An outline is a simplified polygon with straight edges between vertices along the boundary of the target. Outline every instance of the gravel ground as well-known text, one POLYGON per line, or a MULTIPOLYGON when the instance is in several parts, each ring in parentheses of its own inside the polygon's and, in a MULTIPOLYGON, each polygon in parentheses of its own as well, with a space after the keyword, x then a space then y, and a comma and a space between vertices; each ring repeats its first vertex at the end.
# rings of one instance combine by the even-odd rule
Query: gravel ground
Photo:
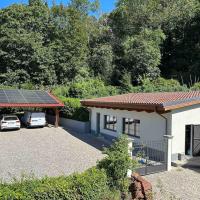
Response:
POLYGON ((101 142, 85 134, 85 136, 81 136, 77 134, 75 136, 71 134, 65 130, 61 128, 49 128, 45 128, 33 129, 26 129, 24 128, 18 131, 12 131, 0 132, 0 178, 4 181, 10 181, 14 178, 19 178, 25 174, 26 176, 33 175, 40 178, 46 175, 51 176, 68 175, 75 172, 81 172, 95 165, 96 161, 103 158, 101 151, 94 147, 99 147, 102 145, 101 142))
POLYGON ((200 200, 200 168, 198 169, 189 169, 178 167, 179 168, 174 168, 170 171, 168 172, 164 172, 145 176, 145 178, 151 182, 153 186, 154 200, 200 200))

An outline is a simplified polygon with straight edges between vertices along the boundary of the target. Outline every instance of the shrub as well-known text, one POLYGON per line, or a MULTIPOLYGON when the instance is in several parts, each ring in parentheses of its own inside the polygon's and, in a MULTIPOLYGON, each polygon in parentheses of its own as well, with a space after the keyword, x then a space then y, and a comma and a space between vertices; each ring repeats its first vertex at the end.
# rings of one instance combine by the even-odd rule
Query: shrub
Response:
POLYGON ((111 193, 109 188, 107 184, 107 177, 104 171, 94 168, 88 170, 81 174, 75 174, 67 177, 49 178, 47 177, 41 180, 35 179, 29 180, 25 180, 20 182, 16 182, 12 184, 0 184, 0 199, 23 200, 47 200, 45 199, 52 200, 58 199, 75 200, 105 200, 106 198, 110 200, 115 199, 111 193))
POLYGON ((81 106, 80 99, 70 98, 60 97, 61 100, 65 105, 64 109, 63 107, 60 114, 62 116, 60 117, 65 117, 67 118, 76 120, 81 121, 89 121, 89 113, 87 109, 87 108, 81 106))
POLYGON ((68 86, 64 86, 60 85, 62 86, 57 86, 53 88, 51 92, 53 92, 51 93, 58 97, 68 97, 68 93, 69 87, 68 86))
POLYGON ((85 98, 89 98, 106 96, 115 95, 119 93, 117 87, 111 86, 106 86, 104 82, 98 79, 90 79, 86 81, 72 83, 69 87, 69 96, 75 98, 81 98, 81 99, 85 98))
POLYGON ((148 79, 144 79, 142 82, 142 86, 140 87, 135 87, 141 92, 164 92, 181 91, 186 91, 188 90, 187 86, 183 85, 183 87, 177 80, 171 79, 166 79, 159 77, 161 78, 154 79, 156 80, 151 81, 148 79))
POLYGON ((194 84, 190 89, 194 91, 200 90, 200 82, 198 82, 194 84))
POLYGON ((128 189, 129 183, 127 176, 127 173, 128 169, 133 169, 134 165, 132 160, 128 152, 128 140, 127 136, 123 135, 118 138, 115 141, 109 148, 104 148, 104 153, 108 155, 103 159, 104 160, 99 161, 98 166, 100 169, 104 169, 106 172, 109 182, 110 187, 113 188, 118 189, 123 193, 127 193, 128 189))

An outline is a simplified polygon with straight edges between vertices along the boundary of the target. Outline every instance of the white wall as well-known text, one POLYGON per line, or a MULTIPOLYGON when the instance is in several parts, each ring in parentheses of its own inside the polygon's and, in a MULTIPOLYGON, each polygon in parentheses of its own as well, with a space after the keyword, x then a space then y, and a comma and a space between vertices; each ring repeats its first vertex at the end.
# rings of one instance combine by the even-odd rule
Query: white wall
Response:
MULTIPOLYGON (((160 116, 156 113, 139 112, 135 111, 119 110, 108 109, 96 108, 91 108, 91 128, 94 132, 96 129, 96 113, 100 113, 100 132, 108 135, 116 137, 120 135, 122 132, 123 127, 122 126, 122 120, 124 117, 128 118, 139 119, 140 121, 140 140, 147 141, 154 141, 163 140, 163 135, 165 135, 165 119, 160 116), (108 130, 104 129, 104 115, 112 115, 117 117, 117 132, 115 132, 108 130)), ((139 139, 135 139, 136 141, 139 139)))
POLYGON ((174 136, 172 142, 172 153, 185 153, 185 127, 186 125, 197 124, 195 125, 200 124, 200 105, 195 105, 187 107, 180 109, 179 109, 172 111, 172 119, 171 134, 174 136))
MULTIPOLYGON (((140 140, 147 141, 154 141, 163 140, 163 135, 166 135, 165 128, 165 119, 160 116, 156 113, 139 112, 135 111, 117 110, 109 109, 95 108, 91 108, 91 128, 94 132, 96 129, 96 113, 100 112, 100 132, 115 137, 119 136, 122 132, 122 118, 126 117, 140 120, 140 140), (117 117, 117 132, 114 132, 104 129, 104 115, 113 115, 117 117)), ((167 134, 171 135, 173 136, 172 143, 172 154, 185 153, 185 126, 193 124, 200 124, 200 104, 191 106, 175 110, 172 111, 164 115, 168 120, 168 127, 167 134)), ((136 141, 139 139, 135 139, 136 141)), ((176 160, 176 155, 175 158, 176 160)))

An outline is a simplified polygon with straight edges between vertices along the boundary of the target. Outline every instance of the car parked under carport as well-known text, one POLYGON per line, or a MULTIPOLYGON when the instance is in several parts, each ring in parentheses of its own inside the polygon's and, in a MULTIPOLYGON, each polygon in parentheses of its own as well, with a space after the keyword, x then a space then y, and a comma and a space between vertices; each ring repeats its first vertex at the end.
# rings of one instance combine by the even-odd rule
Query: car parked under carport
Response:
MULTIPOLYGON (((4 109, 9 108, 7 109, 14 108, 18 108, 26 110, 27 109, 53 109, 55 113, 55 127, 58 127, 59 123, 59 108, 63 107, 65 105, 53 95, 50 93, 46 91, 37 90, 33 90, 13 89, 0 89, 0 109, 4 109)), ((6 113, 1 113, 4 114, 6 113)))

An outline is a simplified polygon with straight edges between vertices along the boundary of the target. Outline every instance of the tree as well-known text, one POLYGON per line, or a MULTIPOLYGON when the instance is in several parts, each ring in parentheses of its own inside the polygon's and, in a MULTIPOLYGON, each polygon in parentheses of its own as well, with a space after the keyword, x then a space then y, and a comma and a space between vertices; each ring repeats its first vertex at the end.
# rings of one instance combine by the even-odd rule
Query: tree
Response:
POLYGON ((94 72, 94 76, 98 76, 105 80, 110 81, 110 77, 112 73, 113 67, 113 56, 112 47, 108 44, 101 44, 103 45, 99 45, 92 49, 91 55, 90 58, 90 66, 93 72, 94 72))
POLYGON ((144 76, 151 78, 149 79, 154 79, 159 76, 159 70, 158 65, 160 64, 161 56, 160 49, 159 47, 162 41, 165 37, 165 36, 161 30, 157 30, 153 31, 148 29, 143 29, 140 34, 132 37, 129 37, 125 40, 124 45, 124 50, 125 54, 124 59, 127 64, 127 67, 130 72, 131 70, 132 76, 132 81, 137 83, 140 82, 140 78, 144 76))
MULTIPOLYGON (((132 72, 132 68, 138 69, 139 66, 139 71, 133 72, 133 77, 135 77, 135 72, 137 77, 133 79, 134 84, 138 84, 138 76, 148 75, 150 78, 154 78, 159 74, 160 62, 163 75, 169 71, 174 69, 177 62, 176 58, 169 59, 174 53, 179 44, 179 40, 177 40, 178 43, 174 49, 173 41, 174 36, 170 34, 175 30, 179 30, 178 35, 185 37, 181 27, 184 27, 197 13, 200 7, 198 0, 181 0, 175 1, 169 0, 165 1, 161 0, 152 0, 148 1, 144 0, 119 0, 117 3, 117 8, 109 15, 109 22, 113 32, 114 38, 113 46, 115 57, 115 72, 132 72), (152 37, 149 41, 148 37, 143 37, 144 30, 152 35, 156 35, 159 37, 152 37), (171 44, 167 41, 172 41, 171 44), (163 43, 166 45, 162 47, 163 43), (163 57, 160 57, 162 53, 163 57), (132 57, 133 55, 133 59, 129 59, 132 57)), ((184 51, 182 47, 180 44, 180 48, 184 51)))
POLYGON ((30 6, 35 5, 41 5, 45 2, 44 1, 40 0, 29 0, 29 4, 30 6))
POLYGON ((31 82, 38 84, 54 84, 56 81, 56 77, 54 67, 53 65, 52 50, 49 46, 47 37, 48 33, 49 9, 44 5, 33 4, 32 6, 20 5, 14 5, 3 10, 1 10, 0 15, 1 19, 0 34, 1 38, 0 39, 0 72, 5 74, 10 73, 14 74, 14 73, 18 74, 18 71, 21 70, 28 75, 27 78, 30 76, 31 82))

